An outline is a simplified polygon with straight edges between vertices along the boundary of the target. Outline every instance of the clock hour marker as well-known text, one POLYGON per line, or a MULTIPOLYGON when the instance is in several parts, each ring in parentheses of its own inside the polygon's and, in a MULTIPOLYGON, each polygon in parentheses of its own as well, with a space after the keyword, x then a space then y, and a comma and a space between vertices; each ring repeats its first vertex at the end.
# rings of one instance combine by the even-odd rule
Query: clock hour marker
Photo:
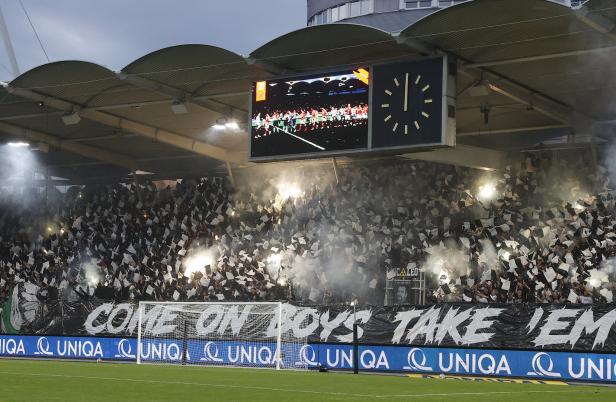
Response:
POLYGON ((399 87, 399 82, 397 78, 394 78, 394 82, 397 87, 399 87))
POLYGON ((422 112, 422 114, 425 118, 429 118, 431 116, 427 113, 425 112, 422 112))
POLYGON ((383 108, 387 108, 391 105, 387 104, 382 104, 381 107, 383 108))
POLYGON ((399 123, 395 123, 395 124, 392 131, 395 132, 397 130, 398 124, 399 123))
POLYGON ((392 92, 388 90, 385 90, 385 93, 390 96, 392 95, 392 92))
POLYGON ((429 104, 433 102, 433 100, 431 99, 427 99, 423 101, 425 102, 423 103, 429 104))
POLYGON ((429 83, 428 85, 426 85, 423 89, 422 87, 422 92, 423 92, 427 91, 430 87, 429 83))
POLYGON ((415 84, 417 85, 421 79, 421 75, 418 75, 416 79, 415 84))
POLYGON ((385 117, 384 122, 386 122, 390 120, 392 116, 391 115, 387 115, 389 116, 385 117))
POLYGON ((414 124, 417 130, 421 129, 420 128, 420 126, 418 122, 416 121, 414 121, 414 124))
POLYGON ((405 134, 408 134, 408 125, 405 125, 405 134))

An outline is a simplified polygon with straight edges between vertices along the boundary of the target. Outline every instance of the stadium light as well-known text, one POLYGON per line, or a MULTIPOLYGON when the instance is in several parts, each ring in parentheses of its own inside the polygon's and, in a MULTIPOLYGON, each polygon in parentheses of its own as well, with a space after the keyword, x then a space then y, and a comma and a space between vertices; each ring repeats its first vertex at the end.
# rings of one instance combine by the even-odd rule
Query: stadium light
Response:
POLYGON ((29 147, 30 144, 25 142, 10 142, 6 144, 10 147, 18 148, 29 147))
POLYGON ((65 114, 61 116, 61 118, 63 122, 66 126, 74 125, 78 124, 81 120, 81 118, 78 112, 75 112, 71 113, 65 113, 65 114))
POLYGON ((235 121, 230 121, 223 117, 217 119, 216 123, 212 125, 212 128, 216 130, 222 130, 226 129, 237 130, 240 128, 239 124, 235 121))
POLYGON ((179 100, 175 100, 171 105, 171 109, 174 114, 187 114, 188 112, 187 104, 179 100))
POLYGON ((218 118, 217 119, 214 125, 212 125, 212 128, 216 130, 224 130, 229 122, 226 117, 222 116, 218 118))

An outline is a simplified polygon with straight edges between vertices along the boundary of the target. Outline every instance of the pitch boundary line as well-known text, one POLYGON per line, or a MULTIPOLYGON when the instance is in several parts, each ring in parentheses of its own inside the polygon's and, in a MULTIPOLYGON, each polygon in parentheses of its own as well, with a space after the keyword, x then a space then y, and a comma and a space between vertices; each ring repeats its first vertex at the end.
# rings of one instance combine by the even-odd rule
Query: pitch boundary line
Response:
POLYGON ((283 129, 277 128, 279 127, 274 127, 275 130, 281 131, 286 134, 296 138, 308 144, 313 146, 322 151, 323 151, 327 150, 325 148, 314 143, 298 136, 291 133, 283 129))
MULTIPOLYGON (((316 391, 285 388, 279 388, 225 384, 205 383, 195 382, 154 380, 127 378, 110 377, 55 374, 32 373, 0 371, 0 374, 22 376, 57 378, 66 378, 90 380, 117 381, 141 383, 192 386, 200 386, 237 389, 246 389, 266 391, 299 393, 321 395, 357 397, 381 399, 388 398, 418 398, 443 396, 447 397, 454 396, 504 395, 547 393, 593 393, 597 392, 593 390, 545 390, 511 391, 471 392, 410 394, 376 395, 336 392, 316 391)), ((604 391, 607 392, 616 392, 616 391, 604 391)))

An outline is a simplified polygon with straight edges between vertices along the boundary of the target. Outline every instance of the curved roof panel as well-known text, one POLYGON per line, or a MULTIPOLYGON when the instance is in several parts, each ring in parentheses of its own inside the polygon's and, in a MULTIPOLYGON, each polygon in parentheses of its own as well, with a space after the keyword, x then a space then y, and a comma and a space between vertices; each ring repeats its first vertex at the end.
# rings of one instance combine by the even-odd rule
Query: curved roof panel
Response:
POLYGON ((41 65, 22 74, 11 82, 12 86, 31 90, 39 93, 84 105, 91 97, 120 84, 114 72, 98 64, 82 61, 60 61, 41 65))
POLYGON ((576 10, 543 0, 475 0, 471 2, 464 3, 433 13, 404 30, 402 34, 447 52, 453 53, 466 60, 477 63, 520 57, 527 57, 609 45, 609 39, 582 22, 576 15, 576 10))
POLYGON ((125 67, 121 73, 136 75, 140 77, 178 89, 182 92, 195 96, 206 95, 245 90, 249 82, 264 77, 264 72, 247 63, 242 56, 222 48, 206 45, 190 44, 170 47, 156 51, 144 56, 125 67))
POLYGON ((251 53, 251 58, 269 62, 284 70, 299 72, 346 65, 365 64, 408 55, 413 53, 410 49, 397 43, 394 37, 388 33, 368 26, 352 24, 326 24, 296 30, 273 40, 251 53))

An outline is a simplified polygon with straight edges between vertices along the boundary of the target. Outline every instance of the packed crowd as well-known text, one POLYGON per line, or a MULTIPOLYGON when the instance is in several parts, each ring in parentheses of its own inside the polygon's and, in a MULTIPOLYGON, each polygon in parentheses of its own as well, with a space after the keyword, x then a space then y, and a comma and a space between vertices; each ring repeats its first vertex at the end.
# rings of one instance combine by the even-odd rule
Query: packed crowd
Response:
POLYGON ((429 163, 392 160, 386 163, 350 164, 333 172, 325 167, 305 168, 298 172, 271 173, 249 169, 239 172, 236 187, 220 177, 178 181, 177 185, 160 190, 151 182, 137 189, 133 183, 71 191, 52 201, 38 201, 25 206, 4 199, 0 204, 0 305, 10 297, 16 285, 26 298, 75 300, 92 297, 121 300, 294 300, 320 303, 357 301, 368 304, 383 305, 387 280, 395 277, 401 268, 426 271, 429 302, 444 301, 571 303, 612 302, 612 258, 616 253, 616 199, 611 191, 608 171, 600 167, 594 170, 583 160, 559 160, 528 156, 499 173, 429 163))
POLYGON ((266 113, 263 117, 260 112, 253 118, 252 125, 257 133, 255 138, 259 138, 262 135, 269 135, 271 130, 279 129, 293 133, 298 132, 305 132, 335 127, 347 127, 352 125, 367 124, 368 116, 368 105, 361 103, 357 105, 346 104, 338 106, 322 107, 319 109, 309 108, 305 109, 303 108, 285 111, 277 110, 271 113, 266 113))

